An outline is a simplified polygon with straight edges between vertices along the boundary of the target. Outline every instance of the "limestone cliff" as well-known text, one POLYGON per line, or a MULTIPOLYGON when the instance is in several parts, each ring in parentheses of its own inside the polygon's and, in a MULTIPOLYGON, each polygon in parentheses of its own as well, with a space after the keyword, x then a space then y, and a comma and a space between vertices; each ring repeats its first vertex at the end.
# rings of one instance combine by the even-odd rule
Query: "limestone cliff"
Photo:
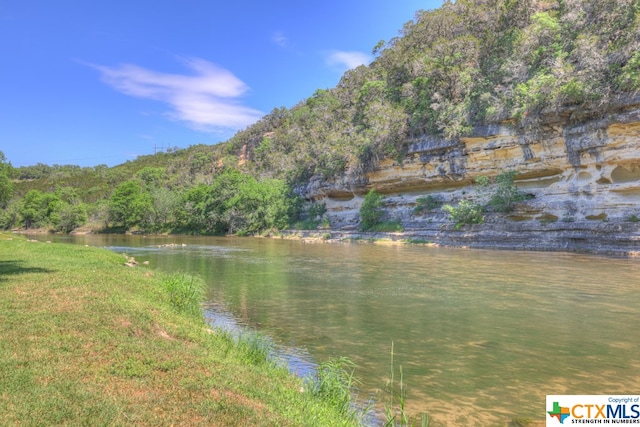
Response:
POLYGON ((329 182, 316 177, 300 190, 306 198, 325 201, 332 229, 355 230, 359 221, 359 209, 365 193, 373 189, 385 194, 387 219, 400 219, 407 234, 448 245, 556 250, 578 250, 627 254, 640 252, 640 171, 640 98, 600 118, 573 124, 570 111, 548 117, 537 130, 525 132, 507 124, 488 126, 475 129, 472 136, 453 140, 428 137, 413 141, 403 162, 386 159, 364 175, 349 170, 342 177, 329 182), (441 203, 455 204, 464 199, 477 197, 471 185, 478 176, 494 177, 507 170, 516 170, 515 184, 530 197, 509 214, 488 213, 484 224, 464 227, 457 231, 442 209, 437 208, 418 214, 413 213, 417 198, 430 195, 441 203))

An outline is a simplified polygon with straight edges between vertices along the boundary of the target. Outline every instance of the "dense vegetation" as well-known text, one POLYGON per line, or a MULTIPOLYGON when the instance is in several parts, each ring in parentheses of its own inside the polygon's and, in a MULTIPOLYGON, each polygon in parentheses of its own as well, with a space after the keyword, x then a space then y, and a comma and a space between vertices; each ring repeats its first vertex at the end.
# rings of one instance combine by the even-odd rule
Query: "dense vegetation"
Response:
POLYGON ((57 231, 67 232, 83 225, 90 219, 94 226, 104 231, 140 230, 147 232, 161 232, 176 231, 206 233, 229 233, 244 232, 251 233, 269 229, 281 229, 287 226, 291 218, 298 217, 299 201, 283 181, 275 179, 258 179, 233 169, 225 169, 216 175, 212 175, 210 183, 188 184, 178 187, 172 187, 165 176, 165 168, 145 167, 128 179, 120 182, 106 199, 99 199, 93 203, 85 203, 75 187, 58 187, 53 191, 30 189, 21 197, 8 204, 0 217, 0 224, 6 228, 18 226, 26 228, 47 228, 57 231))
MULTIPOLYGON (((401 159, 412 141, 424 135, 453 140, 472 133, 474 127, 497 123, 512 125, 517 132, 537 132, 552 115, 562 114, 575 124, 607 113, 635 97, 640 89, 640 0, 446 0, 440 9, 418 12, 413 20, 406 23, 397 38, 376 44, 374 63, 347 71, 335 88, 319 90, 290 109, 277 108, 250 127, 218 146, 200 146, 142 157, 114 168, 40 165, 14 168, 0 156, 0 227, 44 227, 66 231, 87 221, 106 230, 138 229, 153 232, 174 230, 199 233, 248 232, 283 227, 300 218, 300 204, 291 191, 315 176, 329 180, 345 173, 361 176, 383 158, 401 159)), ((507 206, 491 205, 495 211, 509 211, 509 194, 504 194, 507 206)))
POLYGON ((636 0, 460 0, 446 2, 437 10, 417 12, 415 19, 406 23, 399 37, 378 44, 374 50, 377 56, 372 64, 348 71, 335 88, 317 91, 309 98, 290 109, 275 109, 255 125, 233 137, 227 145, 231 153, 246 152, 251 172, 282 178, 292 182, 303 182, 315 174, 328 178, 347 170, 359 174, 384 157, 401 158, 412 138, 427 134, 452 139, 470 134, 477 125, 510 122, 518 131, 535 130, 548 115, 566 111, 576 123, 607 111, 636 94, 640 86, 640 2, 636 0))

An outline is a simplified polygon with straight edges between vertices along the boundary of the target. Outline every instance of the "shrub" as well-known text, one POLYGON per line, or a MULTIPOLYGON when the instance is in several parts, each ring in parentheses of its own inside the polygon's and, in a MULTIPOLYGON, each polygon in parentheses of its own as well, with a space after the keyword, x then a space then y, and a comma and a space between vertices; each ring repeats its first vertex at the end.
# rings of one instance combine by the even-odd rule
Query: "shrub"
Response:
POLYGON ((173 307, 179 312, 195 316, 201 316, 201 311, 200 304, 204 296, 204 283, 198 278, 184 274, 176 274, 165 277, 163 281, 173 307))
POLYGON ((509 212, 513 210, 514 204, 525 199, 525 195, 521 193, 513 182, 516 172, 514 171, 506 171, 496 177, 497 187, 496 191, 492 196, 488 204, 497 212, 509 212))
POLYGON ((313 221, 314 220, 321 218, 326 212, 327 211, 325 202, 321 203, 314 202, 309 205, 307 209, 307 213, 308 219, 313 221))
POLYGON ((432 195, 429 195, 425 197, 419 197, 416 201, 416 205, 413 210, 415 214, 420 214, 426 211, 432 210, 438 207, 440 203, 438 199, 432 195))
POLYGON ((462 200, 456 207, 449 205, 444 205, 442 209, 449 214, 451 219, 456 223, 454 228, 459 229, 466 224, 479 224, 484 222, 484 208, 482 205, 466 200, 462 200))
POLYGON ((368 194, 365 196, 364 201, 360 209, 361 226, 362 230, 366 231, 370 229, 380 222, 383 214, 382 208, 384 204, 382 195, 374 190, 370 190, 368 194))

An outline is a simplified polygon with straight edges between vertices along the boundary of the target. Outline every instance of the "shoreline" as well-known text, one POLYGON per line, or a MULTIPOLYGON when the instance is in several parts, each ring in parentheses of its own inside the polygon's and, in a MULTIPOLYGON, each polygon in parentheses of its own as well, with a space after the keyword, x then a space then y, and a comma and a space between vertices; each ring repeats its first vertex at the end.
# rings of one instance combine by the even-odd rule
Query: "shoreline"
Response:
POLYGON ((144 267, 132 268, 125 266, 126 258, 109 250, 64 243, 45 244, 12 234, 0 233, 0 342, 0 355, 6 375, 0 376, 0 389, 5 391, 0 400, 0 411, 8 424, 80 425, 84 424, 123 425, 329 425, 336 420, 350 426, 360 424, 324 398, 307 391, 303 380, 264 357, 266 350, 250 340, 239 341, 206 323, 203 315, 198 316, 179 310, 166 283, 167 275, 144 267), (309 423, 310 419, 320 420, 318 424, 309 423))
POLYGON ((491 250, 522 251, 561 252, 627 257, 640 257, 640 230, 637 224, 600 224, 595 230, 591 224, 589 228, 577 223, 557 225, 537 225, 523 231, 520 225, 518 231, 511 229, 503 224, 497 228, 495 224, 479 224, 456 229, 451 225, 442 225, 429 229, 416 229, 399 232, 367 232, 352 230, 283 230, 278 233, 284 238, 333 243, 357 241, 381 244, 414 244, 438 247, 491 250))
MULTIPOLYGON (((435 222, 428 228, 406 229, 400 232, 372 232, 360 231, 354 228, 302 230, 295 229, 271 230, 248 237, 297 239, 310 242, 341 243, 357 241, 380 244, 415 244, 436 247, 445 247, 471 249, 564 252, 625 257, 640 257, 640 224, 627 222, 613 223, 576 222, 572 223, 529 224, 517 223, 488 223, 465 226, 457 230, 452 223, 435 222)), ((65 233, 53 233, 45 229, 13 229, 12 233, 26 235, 61 235, 65 233)), ((70 235, 105 234, 88 228, 71 231, 70 235)), ((156 234, 131 232, 115 234, 132 234, 178 236, 185 233, 160 233, 156 234)))

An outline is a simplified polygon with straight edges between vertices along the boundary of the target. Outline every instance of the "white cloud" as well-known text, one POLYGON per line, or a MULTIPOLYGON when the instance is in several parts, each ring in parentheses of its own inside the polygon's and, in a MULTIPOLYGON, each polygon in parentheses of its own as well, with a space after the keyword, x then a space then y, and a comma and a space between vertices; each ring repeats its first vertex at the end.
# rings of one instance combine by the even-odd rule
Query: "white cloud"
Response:
POLYGON ((329 66, 336 67, 346 70, 355 68, 359 66, 368 64, 372 59, 371 55, 362 52, 354 51, 331 51, 326 58, 326 62, 329 66))
POLYGON ((287 47, 289 44, 289 39, 285 36, 283 32, 279 31, 273 33, 272 38, 271 37, 272 42, 281 47, 287 47))
POLYGON ((167 113, 170 118, 186 122, 195 129, 206 131, 235 130, 243 128, 251 124, 261 117, 264 113, 241 104, 238 99, 248 91, 248 86, 229 71, 200 58, 183 59, 185 66, 192 70, 193 75, 186 75, 157 72, 136 65, 126 64, 114 67, 109 67, 91 64, 87 64, 100 71, 104 82, 126 95, 159 101, 169 105, 172 110, 167 113))

